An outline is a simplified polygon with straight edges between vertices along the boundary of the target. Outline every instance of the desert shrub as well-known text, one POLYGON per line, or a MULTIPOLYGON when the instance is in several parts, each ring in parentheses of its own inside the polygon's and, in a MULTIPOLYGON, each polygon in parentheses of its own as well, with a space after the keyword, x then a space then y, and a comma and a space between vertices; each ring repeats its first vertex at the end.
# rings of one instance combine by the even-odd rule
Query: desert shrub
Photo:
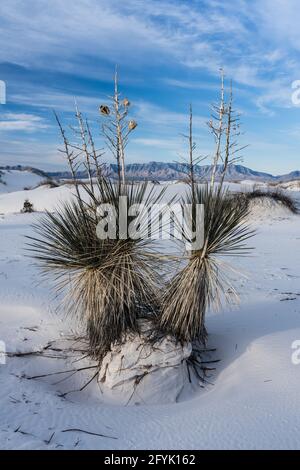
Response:
MULTIPOLYGON (((119 223, 119 196, 126 196, 128 207, 143 203, 146 208, 161 201, 164 189, 156 195, 146 182, 128 184, 125 172, 125 151, 130 133, 137 127, 137 122, 128 119, 130 104, 127 98, 120 100, 116 71, 115 78, 114 95, 110 100, 110 105, 101 105, 99 109, 103 121, 102 134, 109 149, 117 161, 118 181, 114 184, 103 177, 101 161, 102 153, 97 153, 88 124, 76 105, 76 114, 78 125, 75 131, 75 144, 70 140, 57 115, 55 115, 61 134, 64 146, 62 151, 68 162, 77 198, 71 203, 65 203, 54 213, 47 213, 35 227, 36 235, 30 238, 30 249, 37 261, 42 265, 44 274, 54 277, 58 294, 63 292, 67 311, 84 319, 90 346, 90 354, 101 361, 111 345, 122 340, 128 332, 139 332, 139 317, 148 316, 163 335, 170 334, 181 341, 206 340, 205 314, 211 304, 220 304, 223 296, 227 299, 230 286, 221 255, 246 253, 245 242, 252 234, 244 223, 249 210, 246 201, 231 197, 222 187, 228 166, 238 160, 237 154, 240 150, 234 138, 239 134, 239 124, 232 107, 232 89, 227 104, 224 98, 224 74, 222 78, 220 105, 213 107, 214 113, 208 124, 215 140, 210 185, 199 186, 196 182, 195 166, 200 157, 195 157, 195 147, 192 130, 192 107, 190 107, 189 155, 187 167, 187 182, 191 186, 182 203, 192 205, 194 215, 195 204, 203 204, 205 209, 204 234, 204 244, 202 248, 188 252, 186 265, 169 281, 165 290, 161 277, 162 256, 154 251, 152 241, 146 236, 133 239, 121 236, 119 223), (99 220, 96 207, 101 203, 109 203, 116 214, 116 237, 101 239, 97 236, 96 230, 99 220), (88 183, 79 181, 78 172, 82 165, 89 173, 88 183), (217 170, 222 159, 222 164, 219 184, 216 185, 217 170), (78 135, 81 141, 78 148, 78 135)), ((139 218, 139 230, 146 235, 150 230, 147 210, 139 218)), ((127 215, 126 225, 132 224, 132 219, 127 215)), ((196 223, 192 216, 192 226, 196 223)))
POLYGON ((278 188, 274 190, 253 189, 253 191, 251 191, 239 194, 239 200, 245 200, 248 204, 252 200, 266 198, 272 200, 281 204, 285 207, 289 209, 292 213, 297 214, 298 212, 298 208, 296 203, 294 199, 289 195, 278 188))
POLYGON ((34 212, 34 207, 32 203, 27 199, 24 201, 23 208, 21 210, 22 213, 30 213, 34 212))
POLYGON ((59 183, 56 181, 50 178, 49 179, 45 179, 40 181, 36 186, 36 188, 44 186, 48 186, 52 189, 53 188, 59 187, 59 183))
POLYGON ((169 283, 162 299, 162 312, 159 322, 159 330, 174 335, 179 341, 191 341, 198 340, 204 344, 206 340, 205 315, 210 305, 219 306, 223 297, 228 298, 228 292, 235 293, 226 276, 226 268, 220 257, 227 255, 236 255, 245 253, 247 249, 245 242, 253 234, 244 223, 248 212, 248 205, 243 201, 239 201, 224 190, 212 189, 207 186, 194 186, 194 196, 190 190, 184 200, 184 204, 192 204, 194 199, 194 204, 204 204, 204 243, 201 249, 190 252, 188 261, 185 267, 174 276, 169 283))
MULTIPOLYGON (((156 197, 146 183, 135 185, 118 185, 102 179, 97 182, 98 189, 96 197, 89 187, 85 187, 91 198, 88 205, 77 199, 70 203, 64 203, 56 213, 47 213, 35 227, 36 236, 30 238, 30 250, 43 268, 44 274, 54 276, 57 280, 55 285, 57 292, 64 292, 67 311, 77 315, 85 321, 92 356, 101 360, 112 344, 119 341, 126 333, 139 331, 138 318, 144 315, 154 317, 157 313, 159 287, 161 283, 158 267, 158 259, 150 245, 150 239, 122 239, 119 235, 118 216, 117 221, 116 239, 100 239, 95 232, 99 219, 96 213, 96 206, 100 203, 110 203, 118 215, 119 207, 119 195, 127 196, 128 206, 142 203, 159 202, 163 191, 156 197)), ((146 212, 140 219, 140 229, 143 234, 149 230, 149 224, 146 212)), ((126 222, 131 223, 130 216, 126 222)))
POLYGON ((75 181, 70 179, 65 179, 61 181, 60 185, 75 186, 83 186, 85 184, 84 181, 79 180, 79 179, 75 181))
MULTIPOLYGON (((114 96, 109 98, 109 105, 100 105, 99 110, 102 120, 102 134, 110 151, 117 160, 118 182, 114 184, 105 179, 102 173, 102 149, 97 150, 88 121, 84 118, 75 102, 77 126, 71 128, 75 142, 71 140, 56 113, 55 118, 60 130, 63 146, 61 150, 67 160, 76 194, 76 199, 71 203, 65 203, 54 213, 47 213, 35 227, 36 234, 29 243, 31 252, 41 265, 45 274, 53 276, 56 280, 56 290, 65 294, 65 304, 68 311, 78 315, 84 319, 89 339, 91 355, 100 360, 114 342, 119 341, 127 331, 138 331, 138 318, 142 315, 154 316, 157 312, 159 285, 158 258, 150 246, 150 240, 143 238, 132 239, 120 236, 118 223, 119 205, 119 196, 126 196, 128 207, 137 204, 148 204, 158 202, 164 190, 156 197, 146 183, 128 184, 125 175, 125 150, 130 133, 138 126, 134 120, 128 120, 130 101, 126 98, 122 99, 118 88, 118 76, 116 68, 114 83, 114 96), (116 214, 116 237, 101 239, 97 237, 96 230, 98 222, 97 206, 102 203, 110 204, 116 214), (88 175, 88 182, 81 181, 79 175, 83 167, 88 175)), ((140 230, 148 232, 149 224, 147 211, 139 217, 140 230)), ((127 226, 132 220, 127 216, 127 226)))

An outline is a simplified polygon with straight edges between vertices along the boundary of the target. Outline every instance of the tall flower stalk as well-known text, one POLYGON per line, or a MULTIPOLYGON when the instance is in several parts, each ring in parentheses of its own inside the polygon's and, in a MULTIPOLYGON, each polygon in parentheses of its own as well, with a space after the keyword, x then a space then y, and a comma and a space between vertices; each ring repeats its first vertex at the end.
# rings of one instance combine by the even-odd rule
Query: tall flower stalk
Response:
POLYGON ((103 118, 102 133, 111 152, 117 162, 117 170, 119 183, 125 184, 126 180, 125 171, 125 151, 130 133, 137 127, 136 121, 128 119, 130 104, 129 100, 126 97, 122 99, 119 91, 118 78, 118 72, 116 67, 114 78, 114 92, 113 96, 109 97, 110 105, 101 105, 99 111, 103 118))

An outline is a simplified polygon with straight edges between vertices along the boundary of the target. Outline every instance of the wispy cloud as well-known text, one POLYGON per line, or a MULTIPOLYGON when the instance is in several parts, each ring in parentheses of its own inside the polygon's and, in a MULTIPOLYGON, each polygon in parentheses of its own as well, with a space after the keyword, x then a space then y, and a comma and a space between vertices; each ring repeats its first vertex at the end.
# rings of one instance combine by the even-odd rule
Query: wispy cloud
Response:
POLYGON ((250 3, 243 0, 232 0, 228 5, 223 2, 207 0, 197 1, 154 0, 150 2, 135 0, 128 0, 122 3, 117 0, 83 0, 76 2, 54 0, 50 2, 27 0, 26 7, 22 0, 1 0, 1 24, 0 37, 1 43, 6 45, 1 52, 1 60, 31 67, 60 70, 78 75, 97 76, 107 80, 111 78, 110 64, 118 63, 126 69, 132 68, 132 80, 137 66, 147 65, 151 62, 158 65, 166 61, 193 69, 205 70, 216 76, 221 65, 236 82, 246 86, 261 88, 266 87, 269 74, 295 70, 295 64, 287 52, 287 43, 294 49, 300 48, 300 35, 298 25, 298 5, 296 0, 254 0, 250 3))
POLYGON ((165 149, 175 151, 178 147, 178 142, 176 139, 166 140, 168 139, 148 138, 134 138, 136 139, 132 139, 132 144, 135 144, 153 148, 165 149))
POLYGON ((28 138, 25 143, 23 138, 18 139, 5 138, 0 131, 1 162, 1 165, 16 165, 14 164, 31 165, 43 169, 52 169, 60 167, 66 168, 66 163, 57 149, 57 145, 52 143, 42 141, 32 138, 28 138))
MULTIPOLYGON (((246 127, 255 135, 254 142, 259 142, 260 133, 268 134, 270 126, 280 140, 282 120, 293 122, 290 84, 299 78, 300 18, 298 0, 233 0, 229 2, 217 0, 127 0, 123 3, 118 0, 80 0, 76 1, 44 0, 1 0, 0 57, 0 71, 5 70, 7 81, 8 107, 14 115, 0 117, 0 133, 22 133, 24 140, 36 132, 36 137, 46 135, 51 145, 58 136, 51 127, 50 109, 56 109, 69 124, 76 95, 82 111, 98 122, 98 104, 109 93, 113 69, 117 62, 120 66, 122 86, 126 88, 133 104, 132 113, 138 121, 138 129, 130 146, 131 158, 153 156, 152 147, 157 158, 171 156, 173 142, 187 127, 187 109, 190 101, 194 102, 194 122, 196 131, 201 137, 201 148, 209 146, 210 138, 204 125, 209 116, 209 103, 217 97, 219 68, 224 67, 227 77, 233 79, 238 108, 246 110, 246 127)), ((257 157, 261 162, 260 148, 266 153, 274 148, 260 146, 257 150, 257 157)), ((294 154, 296 150, 291 147, 290 152, 294 154)))
MULTIPOLYGON (((182 130, 180 131, 183 132, 184 128, 188 126, 188 103, 186 108, 186 112, 181 112, 171 111, 161 106, 152 104, 152 103, 140 100, 135 105, 134 111, 137 118, 141 123, 148 124, 161 130, 170 128, 182 130)), ((195 114, 194 117, 194 125, 199 127, 203 127, 208 119, 204 116, 202 116, 195 114)))
POLYGON ((0 131, 15 131, 34 132, 40 130, 46 129, 50 126, 44 121, 44 119, 38 116, 30 114, 20 113, 7 113, 1 116, 0 125, 0 131))
POLYGON ((75 108, 75 100, 76 100, 82 112, 90 114, 98 114, 98 107, 101 102, 107 100, 107 97, 104 93, 91 96, 88 96, 80 94, 63 93, 63 92, 49 90, 42 86, 43 87, 25 90, 21 93, 14 93, 10 95, 10 101, 17 105, 25 105, 29 107, 34 107, 41 108, 48 111, 51 110, 55 110, 63 112, 73 112, 75 108))
POLYGON ((167 85, 174 87, 180 88, 186 90, 188 89, 193 90, 209 90, 218 91, 220 87, 220 86, 219 82, 211 83, 198 81, 188 80, 183 80, 167 78, 165 78, 161 80, 167 85))
MULTIPOLYGON (((206 69, 215 74, 222 65, 235 71, 234 78, 242 83, 256 86, 260 81, 259 74, 262 63, 260 47, 263 39, 259 33, 261 4, 269 5, 268 0, 255 0, 250 4, 241 0, 233 0, 227 8, 220 2, 204 0, 200 2, 180 2, 169 0, 155 0, 148 2, 137 0, 128 0, 122 3, 117 0, 84 0, 76 2, 53 0, 49 2, 42 0, 37 4, 34 0, 27 0, 26 7, 22 0, 1 0, 1 26, 0 39, 7 47, 2 51, 2 60, 28 66, 41 67, 48 69, 61 67, 65 70, 79 74, 89 74, 107 70, 107 62, 127 65, 144 64, 153 59, 158 65, 167 59, 194 68, 206 69), (253 41, 253 32, 258 33, 253 41)), ((271 55, 272 47, 265 46, 267 55, 271 55)))

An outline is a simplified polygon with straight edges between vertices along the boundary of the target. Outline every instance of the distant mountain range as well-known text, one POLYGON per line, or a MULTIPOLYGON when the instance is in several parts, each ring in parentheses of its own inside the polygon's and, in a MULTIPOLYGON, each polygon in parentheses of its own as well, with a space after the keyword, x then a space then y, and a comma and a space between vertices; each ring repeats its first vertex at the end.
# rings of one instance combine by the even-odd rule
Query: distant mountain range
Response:
MULTIPOLYGON (((183 163, 150 162, 148 163, 136 163, 126 165, 126 174, 128 179, 135 180, 167 181, 172 180, 182 180, 186 178, 187 170, 187 165, 183 163)), ((300 171, 297 170, 287 174, 276 176, 268 173, 256 171, 241 165, 231 165, 227 170, 226 180, 231 182, 245 180, 282 182, 300 179, 300 171)), ((0 167, 0 175, 2 170, 14 170, 30 172, 44 178, 59 179, 71 179, 71 174, 67 171, 48 172, 33 167, 27 166, 16 165, 10 166, 0 167)), ((205 165, 203 166, 197 165, 195 169, 195 174, 198 180, 205 181, 210 180, 211 170, 211 165, 205 165)), ((103 173, 112 178, 117 178, 117 164, 107 164, 103 166, 103 173)), ((83 179, 87 177, 87 171, 78 171, 78 177, 83 179)), ((217 169, 216 177, 219 178, 222 170, 221 164, 217 169)))

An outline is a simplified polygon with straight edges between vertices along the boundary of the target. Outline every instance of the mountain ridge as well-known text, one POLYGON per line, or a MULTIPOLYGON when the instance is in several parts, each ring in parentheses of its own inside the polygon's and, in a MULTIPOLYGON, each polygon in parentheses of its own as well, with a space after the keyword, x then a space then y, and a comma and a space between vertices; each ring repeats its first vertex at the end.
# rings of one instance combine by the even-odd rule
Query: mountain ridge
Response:
MULTIPOLYGON (((129 180, 154 180, 158 181, 181 180, 186 178, 188 167, 186 163, 166 162, 157 162, 154 161, 146 163, 132 163, 126 165, 126 174, 129 180)), ((253 170, 242 165, 230 165, 227 171, 226 177, 226 181, 234 181, 247 179, 257 181, 269 181, 280 182, 291 181, 296 179, 300 179, 300 170, 296 170, 286 174, 275 176, 269 173, 253 170)), ((56 179, 70 179, 72 174, 68 171, 46 171, 30 166, 15 165, 11 166, 6 166, 0 166, 0 172, 4 170, 9 171, 17 170, 30 172, 45 178, 56 179)), ((210 180, 211 170, 211 165, 195 165, 195 175, 198 180, 205 181, 210 180)), ((117 178, 117 164, 103 164, 103 173, 112 178, 117 178)), ((222 165, 218 165, 215 179, 219 180, 222 170, 222 165)), ((87 178, 87 171, 78 171, 78 178, 87 178)))

